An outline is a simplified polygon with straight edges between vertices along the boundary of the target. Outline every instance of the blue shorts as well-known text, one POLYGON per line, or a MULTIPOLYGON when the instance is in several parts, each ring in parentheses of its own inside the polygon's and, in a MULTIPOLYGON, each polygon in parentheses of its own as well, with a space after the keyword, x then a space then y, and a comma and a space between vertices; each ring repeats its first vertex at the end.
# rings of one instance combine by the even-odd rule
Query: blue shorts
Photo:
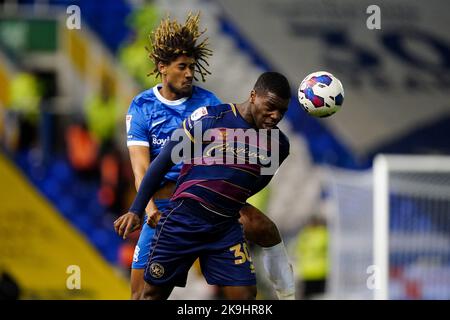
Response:
MULTIPOLYGON (((151 242, 156 229, 151 228, 146 222, 148 217, 145 214, 144 220, 144 224, 141 230, 139 238, 136 246, 134 252, 133 256, 132 269, 145 269, 148 260, 150 249, 151 242)), ((160 212, 164 212, 168 208, 170 203, 169 199, 165 199, 163 200, 155 200, 155 203, 158 208, 160 212)))
POLYGON ((171 208, 163 212, 155 232, 152 242, 149 261, 144 274, 144 280, 150 284, 162 286, 185 286, 189 269, 197 258, 199 258, 202 272, 207 282, 212 285, 231 286, 248 286, 256 284, 255 271, 244 236, 243 229, 237 218, 226 218, 218 215, 206 209, 197 202, 189 199, 181 199, 171 203, 171 208))

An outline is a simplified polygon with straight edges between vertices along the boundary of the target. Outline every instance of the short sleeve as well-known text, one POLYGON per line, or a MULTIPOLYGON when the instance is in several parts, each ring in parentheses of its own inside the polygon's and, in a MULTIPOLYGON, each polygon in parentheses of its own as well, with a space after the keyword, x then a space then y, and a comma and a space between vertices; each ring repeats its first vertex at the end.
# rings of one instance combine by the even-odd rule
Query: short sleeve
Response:
POLYGON ((142 146, 150 146, 148 135, 148 124, 145 117, 141 107, 133 101, 130 106, 127 113, 126 118, 127 144, 127 146, 131 146, 135 145, 142 146))

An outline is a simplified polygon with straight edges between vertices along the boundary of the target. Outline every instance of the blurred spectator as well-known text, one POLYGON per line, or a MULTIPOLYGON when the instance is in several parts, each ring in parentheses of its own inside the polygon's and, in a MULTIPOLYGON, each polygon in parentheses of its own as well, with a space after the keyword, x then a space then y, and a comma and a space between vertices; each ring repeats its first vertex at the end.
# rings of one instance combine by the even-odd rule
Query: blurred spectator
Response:
POLYGON ((69 126, 66 131, 67 153, 69 161, 73 168, 83 175, 92 176, 96 168, 96 163, 98 152, 98 146, 87 129, 86 125, 80 120, 69 126))
POLYGON ((129 204, 124 202, 127 200, 126 193, 127 185, 131 183, 130 179, 127 179, 124 173, 125 170, 120 151, 118 149, 114 144, 111 149, 100 158, 100 189, 98 193, 99 202, 108 209, 113 216, 117 216, 122 213, 129 204))
POLYGON ((297 260, 296 262, 297 290, 298 295, 297 299, 310 299, 318 295, 325 293, 326 283, 328 272, 328 231, 324 220, 319 217, 314 215, 309 219, 304 227, 300 231, 296 240, 295 251, 297 260))
POLYGON ((119 58, 123 66, 127 69, 128 73, 134 77, 140 84, 144 88, 152 87, 158 83, 159 81, 155 75, 147 75, 154 67, 151 61, 145 53, 146 47, 149 46, 148 41, 148 37, 150 33, 160 21, 159 13, 157 7, 152 4, 147 4, 129 16, 128 23, 133 30, 134 38, 121 48, 119 52, 119 58), (149 70, 146 74, 145 70, 149 70))
POLYGON ((118 258, 119 264, 120 266, 129 273, 131 269, 131 265, 133 260, 133 256, 135 247, 135 243, 134 243, 130 241, 126 241, 120 245, 118 254, 119 256, 119 260, 118 258))
POLYGON ((10 102, 6 109, 5 122, 6 123, 5 130, 5 145, 8 151, 14 153, 18 150, 28 149, 37 145, 38 141, 38 122, 39 108, 42 98, 42 91, 36 78, 32 73, 22 72, 16 75, 12 80, 10 87, 10 102))
POLYGON ((102 153, 113 141, 118 118, 119 109, 117 103, 113 81, 106 76, 104 76, 101 82, 100 91, 98 94, 94 94, 85 104, 85 111, 88 129, 99 145, 102 153))
POLYGON ((115 137, 116 129, 118 126, 120 108, 117 103, 114 84, 113 80, 104 75, 101 82, 101 88, 100 93, 95 95, 86 103, 85 107, 88 129, 99 149, 97 158, 99 167, 100 179, 100 189, 98 193, 98 198, 100 203, 114 213, 119 213, 122 209, 122 195, 119 189, 124 185, 121 181, 122 173, 121 154, 116 144, 115 137))

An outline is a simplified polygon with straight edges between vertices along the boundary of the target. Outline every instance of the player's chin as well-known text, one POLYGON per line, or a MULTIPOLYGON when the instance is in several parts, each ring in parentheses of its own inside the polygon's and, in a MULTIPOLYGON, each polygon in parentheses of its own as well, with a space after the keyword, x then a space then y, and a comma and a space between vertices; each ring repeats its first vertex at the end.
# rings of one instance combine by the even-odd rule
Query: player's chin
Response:
POLYGON ((276 123, 263 123, 262 126, 263 129, 268 129, 268 130, 272 129, 276 127, 276 123))
POLYGON ((182 88, 183 89, 188 90, 192 90, 193 84, 193 82, 191 81, 185 81, 187 82, 183 82, 181 86, 182 88))
POLYGON ((185 84, 187 85, 183 85, 179 90, 179 92, 186 96, 190 95, 192 92, 192 85, 185 84))

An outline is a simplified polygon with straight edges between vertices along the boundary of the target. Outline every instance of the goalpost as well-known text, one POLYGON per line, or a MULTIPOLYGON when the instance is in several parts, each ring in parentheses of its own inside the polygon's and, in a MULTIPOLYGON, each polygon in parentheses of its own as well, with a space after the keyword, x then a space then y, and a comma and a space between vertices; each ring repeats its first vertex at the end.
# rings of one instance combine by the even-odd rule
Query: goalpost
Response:
POLYGON ((365 171, 357 171, 329 168, 325 172, 325 186, 328 190, 330 202, 329 222, 330 234, 330 260, 329 293, 331 297, 338 299, 450 299, 450 156, 396 155, 380 155, 375 158, 373 168, 365 171))
MULTIPOLYGON (((447 278, 441 279, 449 285, 450 275, 449 257, 450 251, 450 241, 446 241, 450 235, 448 225, 438 225, 438 221, 450 222, 450 156, 444 156, 380 155, 375 158, 373 169, 374 193, 373 209, 374 237, 373 247, 374 257, 374 265, 378 267, 378 285, 374 292, 374 299, 388 299, 397 297, 390 295, 390 275, 395 273, 397 265, 390 265, 390 257, 403 250, 405 260, 396 262, 400 267, 417 262, 423 262, 422 274, 417 274, 416 281, 427 280, 427 260, 429 268, 444 264, 444 273, 447 268, 447 278), (404 201, 414 202, 408 208, 410 213, 403 216, 413 219, 419 219, 419 215, 427 215, 431 225, 425 226, 426 222, 404 221, 398 216, 404 201), (419 257, 408 257, 407 250, 416 249, 415 254, 419 257), (414 249, 409 241, 416 242, 419 246, 414 249), (392 228, 400 230, 393 233, 392 228), (405 226, 411 222, 413 226, 405 226), (400 221, 393 222, 393 218, 400 221), (435 215, 438 219, 432 220, 435 215), (443 246, 438 245, 443 241, 443 246), (395 244, 390 240, 396 240, 395 244), (431 255, 431 259, 427 258, 431 255)), ((430 295, 430 298, 450 298, 450 288, 449 291, 430 295)), ((412 298, 424 297, 419 288, 411 288, 412 298)), ((424 286, 428 283, 412 282, 411 286, 415 284, 424 286)), ((399 298, 403 298, 400 293, 399 298)))

